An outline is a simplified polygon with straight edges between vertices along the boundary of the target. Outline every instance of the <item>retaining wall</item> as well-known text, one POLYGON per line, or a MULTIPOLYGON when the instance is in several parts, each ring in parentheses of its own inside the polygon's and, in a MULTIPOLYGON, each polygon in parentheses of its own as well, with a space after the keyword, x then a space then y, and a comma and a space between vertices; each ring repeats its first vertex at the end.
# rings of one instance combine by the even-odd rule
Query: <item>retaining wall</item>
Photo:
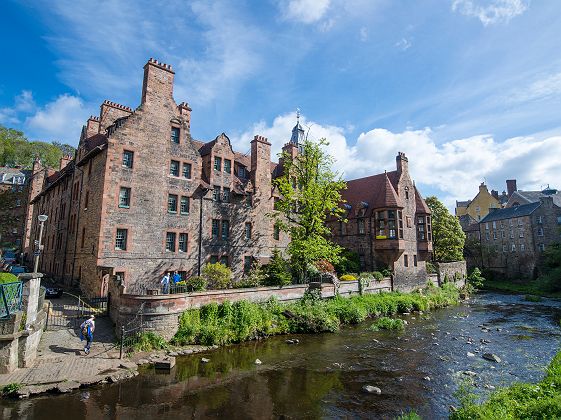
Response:
POLYGON ((466 261, 456 261, 458 262, 438 263, 436 264, 438 280, 438 284, 441 285, 445 282, 446 278, 450 282, 454 282, 458 287, 464 286, 466 281, 467 275, 467 270, 466 261))

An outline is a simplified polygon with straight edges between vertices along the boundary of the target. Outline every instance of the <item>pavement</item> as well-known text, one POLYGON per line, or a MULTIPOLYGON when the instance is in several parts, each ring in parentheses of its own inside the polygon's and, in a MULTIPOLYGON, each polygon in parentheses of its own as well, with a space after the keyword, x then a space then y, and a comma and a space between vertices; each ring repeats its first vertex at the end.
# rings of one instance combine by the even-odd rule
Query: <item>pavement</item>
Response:
POLYGON ((93 341, 89 355, 85 355, 83 349, 85 342, 80 340, 80 333, 79 329, 61 327, 52 331, 45 331, 40 342, 36 359, 32 367, 26 368, 20 368, 8 374, 0 374, 0 387, 12 383, 19 383, 23 385, 42 388, 55 386, 61 383, 75 383, 79 385, 97 383, 117 374, 124 369, 136 371, 136 364, 119 359, 119 346, 113 331, 112 323, 108 316, 96 318, 96 327, 93 341))

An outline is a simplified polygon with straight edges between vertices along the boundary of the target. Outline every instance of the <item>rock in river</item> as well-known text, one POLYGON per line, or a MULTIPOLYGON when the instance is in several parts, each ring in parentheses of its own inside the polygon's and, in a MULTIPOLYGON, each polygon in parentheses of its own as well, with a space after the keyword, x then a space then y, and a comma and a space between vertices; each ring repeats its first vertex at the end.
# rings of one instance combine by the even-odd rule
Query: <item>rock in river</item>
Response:
POLYGON ((380 395, 382 392, 380 388, 370 385, 366 385, 362 387, 362 390, 365 392, 373 394, 380 395))
POLYGON ((484 359, 498 363, 502 362, 501 361, 501 360, 497 355, 490 353, 484 353, 482 356, 484 359))

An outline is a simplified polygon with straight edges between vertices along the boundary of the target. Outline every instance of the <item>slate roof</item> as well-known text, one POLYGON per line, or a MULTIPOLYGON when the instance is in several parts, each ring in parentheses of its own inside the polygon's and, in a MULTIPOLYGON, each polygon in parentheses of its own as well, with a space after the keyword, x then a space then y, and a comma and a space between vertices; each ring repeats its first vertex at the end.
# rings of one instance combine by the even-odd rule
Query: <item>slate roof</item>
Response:
MULTIPOLYGON (((4 167, 0 167, 0 183, 7 184, 14 184, 14 177, 24 177, 24 183, 31 175, 32 171, 19 168, 4 167)), ((16 183, 16 185, 22 185, 17 183, 16 183)))
POLYGON ((483 223, 492 221, 508 219, 518 217, 527 216, 533 213, 542 203, 538 201, 533 203, 512 207, 505 208, 501 209, 497 209, 492 211, 479 222, 483 223))
POLYGON ((456 201, 456 207, 468 207, 471 202, 471 200, 466 200, 468 201, 456 201))
POLYGON ((552 197, 553 201, 556 205, 561 207, 561 192, 557 191, 552 194, 546 194, 542 191, 527 191, 517 190, 512 194, 511 200, 514 201, 520 198, 519 202, 523 204, 539 202, 541 197, 552 197))
POLYGON ((479 224, 473 217, 468 214, 466 214, 459 217, 459 221, 463 231, 466 232, 475 231, 479 231, 479 224))

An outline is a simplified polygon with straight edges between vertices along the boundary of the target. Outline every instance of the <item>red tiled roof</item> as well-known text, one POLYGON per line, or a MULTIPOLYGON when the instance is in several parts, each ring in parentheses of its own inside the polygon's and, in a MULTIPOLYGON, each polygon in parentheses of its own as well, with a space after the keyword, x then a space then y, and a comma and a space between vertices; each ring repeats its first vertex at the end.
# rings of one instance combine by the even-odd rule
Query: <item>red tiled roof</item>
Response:
POLYGON ((396 171, 380 174, 353 180, 347 182, 347 189, 342 192, 342 198, 356 210, 361 202, 368 202, 368 209, 366 215, 370 215, 374 209, 378 208, 393 207, 403 207, 401 200, 397 194, 394 186, 392 180, 397 184, 399 177, 396 171))
POLYGON ((416 212, 419 213, 431 214, 431 213, 430 209, 416 187, 415 188, 415 194, 416 208, 416 212))
POLYGON ((86 153, 101 145, 107 144, 107 137, 103 134, 96 134, 84 140, 85 149, 86 153))

